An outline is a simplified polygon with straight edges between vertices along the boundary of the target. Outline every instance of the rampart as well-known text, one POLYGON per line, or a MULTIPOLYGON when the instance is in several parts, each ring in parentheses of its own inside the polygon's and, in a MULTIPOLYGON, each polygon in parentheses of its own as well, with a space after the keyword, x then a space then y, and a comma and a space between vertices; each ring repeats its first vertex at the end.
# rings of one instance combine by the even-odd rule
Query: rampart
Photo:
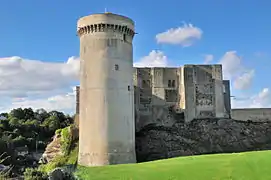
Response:
POLYGON ((271 108, 246 108, 242 109, 232 109, 231 111, 231 115, 232 119, 244 121, 248 121, 248 120, 260 122, 269 121, 271 121, 271 108))

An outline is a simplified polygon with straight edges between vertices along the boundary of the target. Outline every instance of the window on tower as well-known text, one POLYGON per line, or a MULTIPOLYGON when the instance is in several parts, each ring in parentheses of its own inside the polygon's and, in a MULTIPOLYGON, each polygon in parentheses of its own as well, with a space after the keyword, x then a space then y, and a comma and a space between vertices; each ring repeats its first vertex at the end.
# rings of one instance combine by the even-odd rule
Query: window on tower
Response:
POLYGON ((126 34, 123 34, 123 41, 126 41, 126 34))
POLYGON ((119 65, 117 64, 115 64, 115 70, 118 71, 119 69, 119 65))

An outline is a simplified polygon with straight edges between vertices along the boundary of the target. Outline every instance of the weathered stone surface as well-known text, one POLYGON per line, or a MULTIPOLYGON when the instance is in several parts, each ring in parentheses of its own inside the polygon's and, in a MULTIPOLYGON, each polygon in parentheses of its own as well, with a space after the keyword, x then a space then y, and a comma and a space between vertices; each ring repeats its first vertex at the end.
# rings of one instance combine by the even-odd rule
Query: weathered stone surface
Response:
POLYGON ((211 120, 205 119, 203 120, 195 120, 190 123, 177 123, 170 127, 156 126, 154 123, 144 127, 141 131, 136 134, 136 144, 137 158, 138 162, 181 156, 202 154, 217 153, 238 152, 256 150, 262 150, 271 149, 271 122, 256 122, 248 121, 250 122, 237 121, 229 119, 211 120))
POLYGON ((55 135, 54 134, 53 141, 48 144, 39 162, 45 164, 53 160, 56 156, 63 155, 63 152, 61 150, 61 135, 59 134, 55 135))

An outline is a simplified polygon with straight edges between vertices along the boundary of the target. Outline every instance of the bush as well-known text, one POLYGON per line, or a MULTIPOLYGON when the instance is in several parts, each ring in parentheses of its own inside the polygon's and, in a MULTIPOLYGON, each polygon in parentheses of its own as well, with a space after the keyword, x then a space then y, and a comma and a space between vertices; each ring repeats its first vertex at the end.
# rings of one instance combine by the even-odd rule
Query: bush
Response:
POLYGON ((24 179, 27 180, 47 180, 48 178, 47 174, 44 172, 40 171, 37 169, 27 168, 24 173, 24 179))
POLYGON ((49 173, 49 172, 58 167, 60 167, 64 165, 65 165, 66 161, 67 163, 67 158, 69 157, 61 155, 60 155, 56 157, 52 160, 52 161, 46 164, 42 165, 39 166, 39 170, 43 172, 49 173))
POLYGON ((63 129, 58 129, 55 131, 55 135, 60 135, 62 130, 63 129))
POLYGON ((70 153, 72 142, 72 138, 70 130, 70 126, 68 127, 67 127, 63 129, 62 128, 61 135, 61 149, 64 154, 64 155, 68 155, 70 153))
MULTIPOLYGON (((8 167, 8 168, 2 171, 0 171, 0 180, 4 179, 8 179, 8 178, 13 167, 8 167)), ((7 153, 4 153, 0 155, 0 164, 4 163, 6 160, 10 158, 10 156, 7 156, 7 153), (7 157, 4 157, 5 156, 7 157)))

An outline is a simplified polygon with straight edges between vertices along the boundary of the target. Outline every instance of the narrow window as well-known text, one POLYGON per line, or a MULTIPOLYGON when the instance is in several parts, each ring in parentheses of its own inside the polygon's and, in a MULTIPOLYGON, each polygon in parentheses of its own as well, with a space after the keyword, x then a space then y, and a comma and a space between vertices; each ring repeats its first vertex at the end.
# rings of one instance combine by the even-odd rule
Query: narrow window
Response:
POLYGON ((128 84, 128 91, 130 91, 130 86, 128 84))
POLYGON ((171 80, 168 80, 168 87, 171 87, 172 83, 171 85, 171 80))
POLYGON ((119 69, 119 65, 115 64, 115 70, 118 71, 119 69))
POLYGON ((175 87, 175 80, 172 80, 172 87, 175 87))
POLYGON ((123 41, 126 41, 126 34, 123 34, 123 41))

